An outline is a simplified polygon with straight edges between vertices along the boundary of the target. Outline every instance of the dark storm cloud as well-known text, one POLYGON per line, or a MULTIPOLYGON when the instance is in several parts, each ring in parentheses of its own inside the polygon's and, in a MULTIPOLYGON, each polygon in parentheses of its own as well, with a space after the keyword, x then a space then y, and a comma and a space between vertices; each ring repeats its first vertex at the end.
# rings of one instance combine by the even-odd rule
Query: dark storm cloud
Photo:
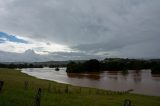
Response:
MULTIPOLYGON (((91 54, 95 55, 99 54, 104 55, 104 57, 108 54, 115 56, 126 57, 160 57, 159 53, 160 47, 157 45, 160 39, 160 6, 160 0, 96 0, 35 0, 0 0, 0 30, 10 33, 12 33, 31 38, 36 39, 40 41, 42 40, 70 46, 72 48, 79 51, 80 53, 91 54)), ((71 51, 70 56, 74 55, 71 51)))

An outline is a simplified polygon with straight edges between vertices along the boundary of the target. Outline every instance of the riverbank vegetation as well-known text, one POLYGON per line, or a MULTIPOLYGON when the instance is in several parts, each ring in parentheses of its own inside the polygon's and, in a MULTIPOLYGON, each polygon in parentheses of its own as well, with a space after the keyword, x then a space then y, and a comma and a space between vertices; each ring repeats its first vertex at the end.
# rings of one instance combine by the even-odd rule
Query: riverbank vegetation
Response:
POLYGON ((0 80, 5 82, 4 83, 3 87, 0 93, 0 106, 33 106, 35 103, 35 99, 37 92, 38 88, 41 88, 41 95, 40 102, 41 106, 72 106, 70 105, 77 106, 122 106, 124 105, 124 101, 127 99, 131 100, 131 104, 134 106, 159 106, 160 104, 160 97, 148 96, 141 95, 135 94, 130 94, 129 91, 120 91, 114 92, 112 91, 102 90, 91 88, 80 87, 63 84, 58 83, 50 81, 44 80, 39 79, 32 77, 20 72, 19 70, 9 69, 0 69, 0 80))
POLYGON ((147 69, 151 69, 152 70, 152 74, 160 74, 160 59, 150 59, 146 60, 142 59, 132 59, 114 58, 107 58, 105 59, 100 61, 95 59, 80 61, 81 60, 69 61, 57 61, 45 62, 21 63, 22 62, 17 63, 11 62, 13 63, 0 63, 0 68, 20 68, 18 69, 25 68, 41 68, 45 67, 56 68, 58 69, 60 67, 67 67, 67 72, 69 73, 73 73, 90 72, 97 72, 106 70, 117 71, 135 70, 147 69))
POLYGON ((70 62, 67 66, 67 72, 70 73, 88 72, 101 71, 108 70, 115 71, 113 70, 118 71, 133 70, 150 69, 152 70, 152 73, 160 73, 160 60, 144 60, 132 59, 128 59, 112 58, 107 59, 109 58, 106 59, 101 61, 99 61, 95 59, 89 60, 82 63, 83 62, 70 62))

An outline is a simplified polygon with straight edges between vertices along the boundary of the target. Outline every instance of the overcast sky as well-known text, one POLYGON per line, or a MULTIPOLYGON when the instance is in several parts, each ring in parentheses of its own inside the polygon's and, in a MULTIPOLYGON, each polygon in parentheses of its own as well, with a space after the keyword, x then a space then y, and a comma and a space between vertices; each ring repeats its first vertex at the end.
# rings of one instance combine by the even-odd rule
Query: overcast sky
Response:
POLYGON ((160 40, 160 0, 0 0, 0 51, 9 52, 21 53, 29 49, 34 50, 37 54, 44 55, 50 57, 55 53, 57 57, 56 58, 54 54, 55 59, 59 58, 59 60, 74 59, 81 59, 113 57, 136 58, 160 58, 160 48, 159 44, 160 40))

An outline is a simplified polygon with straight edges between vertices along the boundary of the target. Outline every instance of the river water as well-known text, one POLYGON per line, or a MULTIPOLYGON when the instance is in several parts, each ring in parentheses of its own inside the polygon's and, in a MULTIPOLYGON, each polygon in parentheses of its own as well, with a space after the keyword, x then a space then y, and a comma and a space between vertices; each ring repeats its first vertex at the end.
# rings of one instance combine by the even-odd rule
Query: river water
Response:
POLYGON ((60 83, 64 83, 79 86, 88 87, 104 89, 116 91, 123 91, 131 89, 133 89, 133 92, 131 93, 135 93, 147 95, 160 96, 160 74, 158 75, 153 75, 150 70, 129 70, 125 72, 117 71, 108 71, 89 73, 76 73, 78 74, 73 73, 67 74, 66 72, 66 68, 60 68, 60 70, 59 71, 55 71, 55 68, 25 68, 27 69, 22 69, 22 72, 27 74, 41 79, 45 79, 55 81, 60 83))

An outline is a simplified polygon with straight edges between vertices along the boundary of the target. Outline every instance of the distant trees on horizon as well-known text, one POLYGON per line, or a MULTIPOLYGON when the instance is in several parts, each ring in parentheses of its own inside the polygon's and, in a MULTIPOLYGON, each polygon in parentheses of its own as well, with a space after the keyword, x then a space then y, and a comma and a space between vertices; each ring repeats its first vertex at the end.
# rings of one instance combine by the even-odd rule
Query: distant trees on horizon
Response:
POLYGON ((82 63, 78 62, 80 63, 72 62, 74 61, 70 62, 67 66, 67 68, 66 72, 68 73, 72 73, 89 72, 97 72, 107 70, 113 71, 117 71, 122 70, 120 71, 131 70, 136 70, 147 69, 151 69, 152 71, 152 73, 160 73, 160 60, 148 60, 128 59, 112 58, 108 58, 106 59, 105 59, 101 61, 95 60, 97 59, 92 59, 82 63))
POLYGON ((45 65, 47 64, 30 63, 25 63, 21 64, 11 63, 7 64, 3 63, 0 63, 0 68, 34 68, 42 68, 48 66, 46 67, 54 68, 63 67, 67 67, 66 73, 74 73, 91 72, 96 72, 108 70, 113 71, 118 71, 133 70, 150 69, 152 70, 152 74, 155 74, 160 73, 160 59, 152 59, 148 60, 136 59, 131 59, 113 58, 107 58, 105 59, 100 61, 95 59, 93 59, 85 61, 70 61, 67 65, 65 64, 59 64, 61 65, 55 64, 51 64, 45 65))
POLYGON ((14 63, 6 64, 0 63, 0 68, 14 68, 12 69, 17 68, 21 68, 19 69, 24 68, 43 68, 43 65, 37 65, 30 63, 26 64, 28 63, 20 64, 12 64, 14 63))

